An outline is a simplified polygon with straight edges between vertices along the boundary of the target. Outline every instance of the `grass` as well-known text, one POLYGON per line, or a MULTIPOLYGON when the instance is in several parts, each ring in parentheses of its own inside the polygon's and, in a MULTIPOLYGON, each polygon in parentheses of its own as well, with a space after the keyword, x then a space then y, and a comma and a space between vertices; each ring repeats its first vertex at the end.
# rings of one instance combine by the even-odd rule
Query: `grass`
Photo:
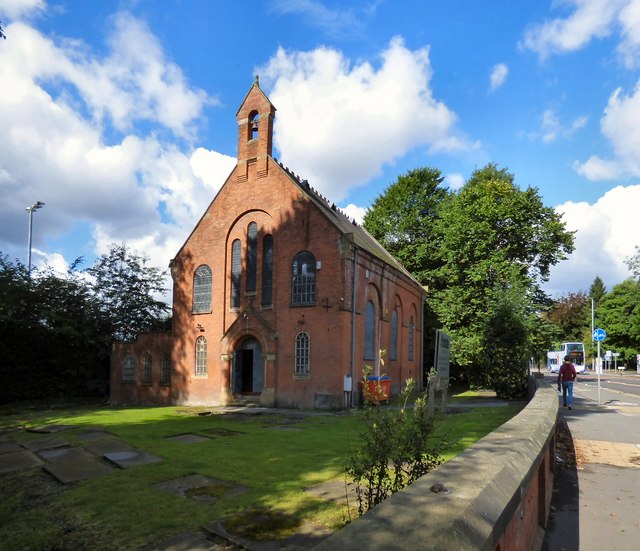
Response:
MULTIPOLYGON (((345 506, 314 497, 303 491, 307 487, 332 480, 344 480, 344 468, 349 449, 356 444, 362 426, 359 413, 294 417, 272 414, 232 416, 224 415, 197 416, 198 409, 169 407, 122 409, 84 406, 75 409, 29 410, 13 411, 0 417, 0 431, 55 423, 74 425, 78 427, 55 435, 77 445, 83 443, 79 435, 86 430, 105 430, 136 448, 161 457, 163 462, 113 472, 99 478, 63 486, 40 470, 0 474, 0 549, 132 549, 153 543, 180 532, 200 530, 203 526, 246 510, 272 510, 336 530, 346 523, 352 515, 345 506), (190 490, 193 495, 210 492, 211 500, 186 499, 157 489, 154 485, 196 473, 233 486, 241 485, 247 491, 190 490), (165 439, 179 434, 195 434, 208 437, 206 441, 187 444, 165 439)), ((450 414, 438 420, 436 432, 438 437, 446 436, 451 443, 444 455, 448 460, 519 412, 520 406, 476 408, 464 413, 450 414)), ((8 435, 11 440, 22 442, 43 436, 28 432, 12 430, 8 435)))

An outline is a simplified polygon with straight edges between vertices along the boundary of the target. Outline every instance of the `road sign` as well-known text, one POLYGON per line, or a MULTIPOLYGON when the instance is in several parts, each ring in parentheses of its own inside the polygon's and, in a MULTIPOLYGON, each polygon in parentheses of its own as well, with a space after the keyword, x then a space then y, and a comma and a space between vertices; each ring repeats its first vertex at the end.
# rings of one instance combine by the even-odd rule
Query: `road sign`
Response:
POLYGON ((599 328, 594 330, 592 336, 593 336, 593 340, 597 342, 603 341, 606 337, 606 333, 603 329, 599 328))

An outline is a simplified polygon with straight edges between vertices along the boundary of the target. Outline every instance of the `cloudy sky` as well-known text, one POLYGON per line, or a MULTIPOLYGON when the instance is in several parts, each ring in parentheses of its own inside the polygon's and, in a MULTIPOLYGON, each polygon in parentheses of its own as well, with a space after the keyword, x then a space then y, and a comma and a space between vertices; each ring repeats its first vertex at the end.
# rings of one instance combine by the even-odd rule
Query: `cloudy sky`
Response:
POLYGON ((47 205, 33 214, 33 261, 62 269, 81 255, 89 265, 113 243, 123 243, 150 256, 153 265, 167 266, 235 164, 237 129, 234 115, 256 75, 277 109, 274 156, 358 220, 379 194, 401 174, 420 165, 439 168, 451 189, 459 189, 474 170, 492 161, 513 173, 520 187, 537 187, 546 204, 563 213, 568 228, 576 232, 576 252, 553 270, 547 289, 552 295, 587 289, 597 274, 609 288, 630 275, 624 263, 640 239, 640 0, 377 0, 344 2, 340 0, 0 0, 0 21, 7 39, 0 42, 0 251, 26 263, 29 206, 40 200, 47 205))

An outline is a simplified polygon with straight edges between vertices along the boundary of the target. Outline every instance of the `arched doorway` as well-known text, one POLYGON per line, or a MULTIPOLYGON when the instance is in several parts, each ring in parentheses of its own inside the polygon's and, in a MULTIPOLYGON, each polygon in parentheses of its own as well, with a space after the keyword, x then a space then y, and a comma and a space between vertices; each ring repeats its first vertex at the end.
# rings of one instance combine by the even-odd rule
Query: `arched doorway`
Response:
POLYGON ((254 338, 250 338, 238 343, 234 351, 233 362, 233 367, 232 390, 233 394, 258 394, 263 391, 264 381, 264 362, 260 343, 254 338))

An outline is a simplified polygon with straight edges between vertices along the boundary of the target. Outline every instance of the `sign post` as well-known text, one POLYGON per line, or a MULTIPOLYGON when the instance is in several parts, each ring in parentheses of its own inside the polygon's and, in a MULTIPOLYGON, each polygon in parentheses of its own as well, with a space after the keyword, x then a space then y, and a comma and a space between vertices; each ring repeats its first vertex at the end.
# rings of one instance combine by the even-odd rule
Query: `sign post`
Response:
POLYGON ((599 328, 593 331, 593 340, 597 342, 597 360, 596 369, 598 385, 598 405, 602 404, 601 403, 601 391, 600 376, 602 372, 601 349, 601 343, 606 337, 606 333, 603 329, 599 328))

